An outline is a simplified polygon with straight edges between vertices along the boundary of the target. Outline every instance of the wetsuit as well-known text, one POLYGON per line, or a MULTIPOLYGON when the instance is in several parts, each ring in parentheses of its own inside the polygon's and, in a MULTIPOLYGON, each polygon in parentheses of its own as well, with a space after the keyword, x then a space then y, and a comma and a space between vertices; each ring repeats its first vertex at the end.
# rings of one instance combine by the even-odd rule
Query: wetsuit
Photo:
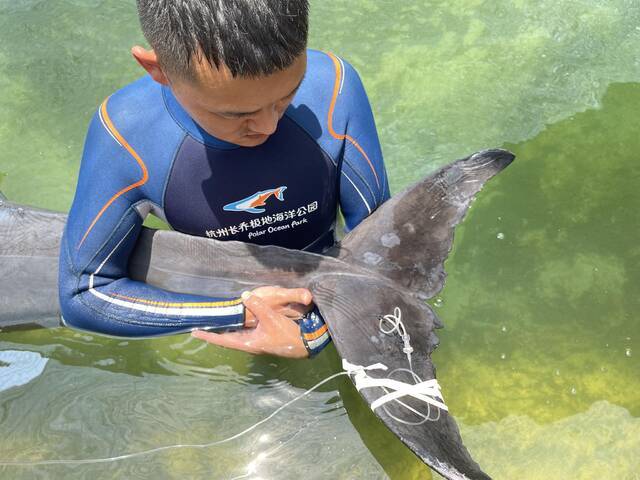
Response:
MULTIPOLYGON (((146 76, 118 91, 103 102, 89 126, 76 193, 62 241, 60 263, 60 303, 64 321, 68 326, 118 336, 152 336, 203 328, 222 331, 243 328, 244 308, 240 298, 206 297, 167 291, 127 278, 127 264, 146 216, 151 212, 165 220, 175 230, 192 235, 321 252, 333 244, 337 210, 340 206, 349 231, 389 197, 387 179, 372 113, 362 84, 353 67, 332 54, 309 50, 307 70, 303 82, 276 129, 264 144, 254 147, 241 147, 212 137, 194 122, 169 90, 146 76)), ((326 326, 314 314, 300 324, 303 335, 312 352, 327 342, 326 326)))

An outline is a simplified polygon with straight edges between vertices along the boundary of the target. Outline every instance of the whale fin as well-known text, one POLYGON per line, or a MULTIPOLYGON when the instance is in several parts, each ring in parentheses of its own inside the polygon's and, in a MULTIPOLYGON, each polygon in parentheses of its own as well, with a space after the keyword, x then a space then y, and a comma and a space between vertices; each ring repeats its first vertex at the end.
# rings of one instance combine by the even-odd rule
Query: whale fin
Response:
POLYGON ((451 249, 455 226, 461 221, 477 193, 488 180, 511 163, 515 157, 508 151, 496 149, 482 151, 444 167, 422 181, 394 196, 344 238, 329 254, 349 263, 369 268, 404 286, 424 300, 431 298, 443 288, 445 277, 444 262, 451 249))

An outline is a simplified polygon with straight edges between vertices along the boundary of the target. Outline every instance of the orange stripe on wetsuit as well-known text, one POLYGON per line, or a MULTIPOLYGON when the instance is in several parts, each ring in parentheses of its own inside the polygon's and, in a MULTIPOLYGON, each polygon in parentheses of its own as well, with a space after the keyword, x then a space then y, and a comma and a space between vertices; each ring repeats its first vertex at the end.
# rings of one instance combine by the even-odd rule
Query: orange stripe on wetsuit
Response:
POLYGON ((327 325, 326 324, 322 326, 322 327, 315 331, 311 333, 304 333, 304 339, 310 341, 310 340, 314 340, 318 338, 324 334, 328 329, 327 325))
POLYGON ((338 134, 333 128, 333 115, 340 88, 341 79, 344 74, 342 71, 340 63, 337 57, 328 51, 327 53, 334 63, 336 74, 332 98, 329 109, 327 122, 328 124, 328 129, 331 136, 339 140, 345 139, 352 143, 357 150, 362 154, 367 161, 374 175, 378 188, 380 188, 380 183, 377 174, 373 165, 367 154, 354 138, 347 134, 338 134))
POLYGON ((99 219, 115 200, 127 192, 145 184, 148 179, 148 170, 142 159, 118 131, 113 124, 108 114, 107 109, 108 97, 100 106, 100 111, 105 124, 110 132, 133 157, 141 168, 143 175, 140 180, 122 189, 112 196, 101 209, 93 220, 80 241, 77 247, 79 249, 99 219))
POLYGON ((217 307, 234 306, 242 303, 242 299, 220 301, 214 302, 187 302, 183 303, 175 302, 166 302, 149 300, 118 294, 111 294, 108 296, 134 301, 134 302, 162 307, 217 307))

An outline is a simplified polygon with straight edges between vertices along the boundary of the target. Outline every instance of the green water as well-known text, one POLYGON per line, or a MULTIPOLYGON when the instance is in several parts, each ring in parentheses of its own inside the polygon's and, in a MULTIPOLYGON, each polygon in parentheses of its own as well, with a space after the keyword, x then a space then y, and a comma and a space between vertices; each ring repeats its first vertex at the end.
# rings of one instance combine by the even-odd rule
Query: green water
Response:
MULTIPOLYGON (((341 54, 358 68, 370 95, 394 192, 450 160, 481 148, 501 145, 514 151, 519 160, 487 186, 456 233, 455 247, 446 266, 449 276, 444 291, 432 302, 447 327, 440 332, 441 346, 434 357, 447 403, 460 425, 465 443, 483 468, 496 479, 640 479, 640 243, 640 181, 638 121, 640 100, 640 12, 636 1, 471 0, 414 2, 313 0, 311 46, 341 54)), ((206 346, 185 336, 128 342, 57 329, 0 334, 0 349, 35 350, 50 359, 44 374, 30 384, 0 393, 0 457, 25 459, 102 457, 174 443, 202 443, 232 436, 340 367, 333 347, 310 363, 251 357, 206 346)), ((127 49, 141 39, 131 1, 0 1, 0 188, 12 200, 62 210, 69 208, 87 121, 102 98, 140 74, 127 49)), ((111 464, 0 469, 1 478, 297 478, 302 471, 310 478, 429 478, 428 469, 378 423, 347 381, 336 381, 240 440, 202 450, 177 450, 111 464), (260 451, 267 456, 249 467, 260 451)))

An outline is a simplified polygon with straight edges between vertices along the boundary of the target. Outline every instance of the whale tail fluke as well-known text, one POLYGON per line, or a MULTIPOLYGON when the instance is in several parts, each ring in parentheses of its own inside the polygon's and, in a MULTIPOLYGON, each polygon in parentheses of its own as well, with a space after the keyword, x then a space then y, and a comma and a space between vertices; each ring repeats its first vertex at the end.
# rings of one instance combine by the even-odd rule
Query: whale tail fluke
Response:
POLYGON ((423 299, 433 298, 443 287, 445 278, 444 262, 452 247, 454 229, 463 218, 474 198, 486 181, 510 164, 516 157, 506 150, 494 149, 479 152, 442 168, 422 181, 395 195, 343 239, 341 243, 330 254, 350 263, 354 263, 375 271, 402 285, 423 299))
POLYGON ((280 201, 284 201, 284 199, 283 192, 288 188, 285 186, 280 186, 276 191, 276 198, 280 201))
MULTIPOLYGON (((431 298, 443 288, 445 278, 444 263, 452 247, 454 230, 464 217, 475 196, 487 181, 514 161, 514 155, 504 150, 486 150, 444 167, 424 180, 391 198, 342 240, 329 254, 348 264, 376 272, 366 279, 360 274, 344 272, 319 276, 310 286, 315 302, 326 321, 336 348, 341 357, 358 368, 371 370, 355 371, 354 383, 379 418, 395 434, 422 460, 447 479, 488 480, 489 476, 483 472, 464 446, 456 423, 446 407, 432 407, 423 397, 412 395, 429 382, 437 384, 434 366, 430 358, 439 341, 433 329, 441 327, 441 323, 431 308, 422 301, 431 298), (399 389, 392 394, 389 385, 396 385, 399 389), (386 369, 375 369, 383 363, 386 369)), ((435 405, 445 404, 443 397, 437 397, 435 405)))
MULTIPOLYGON (((356 379, 356 387, 383 423, 423 461, 446 478, 451 479, 486 480, 490 479, 472 458, 464 445, 454 418, 446 411, 405 393, 396 400, 384 401, 393 390, 376 385, 375 381, 386 380, 403 382, 407 388, 417 388, 414 384, 431 381, 435 382, 435 369, 430 357, 438 342, 434 329, 439 323, 432 309, 401 288, 395 288, 377 277, 366 278, 341 274, 322 276, 310 285, 316 304, 328 323, 333 341, 342 358, 351 364, 371 368, 384 363, 385 369, 367 370, 366 379, 356 379), (383 324, 383 318, 395 312, 394 323, 383 324), (410 348, 403 341, 402 333, 406 333, 410 348), (402 320, 401 333, 394 333, 402 320), (406 351, 416 352, 408 358, 406 351)), ((446 401, 440 396, 438 402, 446 401)))

